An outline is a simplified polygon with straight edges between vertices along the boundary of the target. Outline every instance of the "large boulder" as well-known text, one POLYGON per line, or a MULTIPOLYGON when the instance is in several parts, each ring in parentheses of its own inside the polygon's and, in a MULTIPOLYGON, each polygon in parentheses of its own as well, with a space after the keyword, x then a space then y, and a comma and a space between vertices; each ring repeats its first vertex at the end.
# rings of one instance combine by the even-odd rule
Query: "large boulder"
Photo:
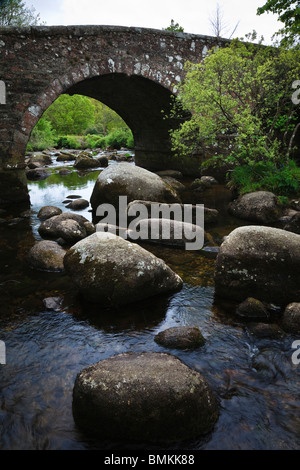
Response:
POLYGON ((106 359, 84 369, 77 375, 73 390, 73 401, 72 405, 74 420, 80 428, 90 434, 107 439, 128 439, 136 441, 171 442, 196 438, 211 431, 218 418, 218 407, 214 394, 206 381, 200 373, 190 368, 175 356, 164 353, 134 353, 128 352, 106 359))
POLYGON ((44 241, 37 242, 30 250, 28 254, 28 261, 31 268, 42 271, 56 272, 60 272, 64 270, 63 260, 66 252, 59 244, 53 241, 43 240, 44 241))
POLYGON ((89 301, 116 306, 133 302, 161 294, 179 290, 182 286, 182 279, 168 267, 165 262, 143 248, 109 232, 96 232, 96 233, 75 244, 67 253, 64 259, 64 264, 66 271, 71 277, 81 294, 89 301))
POLYGON ((243 195, 230 203, 228 209, 231 214, 239 218, 264 224, 272 223, 279 219, 282 211, 278 202, 277 198, 273 193, 265 191, 258 191, 243 195))
POLYGON ((259 300, 269 302, 280 305, 295 301, 300 302, 300 235, 280 229, 261 226, 243 226, 232 231, 221 246, 216 260, 215 275, 215 292, 218 297, 228 298, 241 301, 249 297, 253 297, 259 300))
POLYGON ((42 222, 38 230, 41 236, 46 239, 56 239, 61 238, 68 243, 75 243, 80 240, 92 234, 95 230, 93 224, 84 217, 78 214, 71 213, 67 212, 50 218, 42 222))
POLYGON ((112 165, 102 171, 97 178, 90 201, 94 212, 99 205, 106 203, 112 204, 118 211, 119 203, 119 196, 127 196, 127 203, 136 200, 142 200, 157 201, 163 203, 169 203, 180 202, 180 199, 175 190, 169 185, 158 175, 142 168, 128 163, 121 163, 117 165, 112 165))

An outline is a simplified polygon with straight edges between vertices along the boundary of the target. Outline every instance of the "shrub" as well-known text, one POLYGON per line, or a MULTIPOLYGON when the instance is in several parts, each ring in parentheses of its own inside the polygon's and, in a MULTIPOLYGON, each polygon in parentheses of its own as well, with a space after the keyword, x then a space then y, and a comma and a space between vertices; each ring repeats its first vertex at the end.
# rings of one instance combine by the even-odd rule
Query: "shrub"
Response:
POLYGON ((105 148, 106 146, 106 138, 102 136, 98 135, 86 135, 84 140, 85 142, 86 147, 91 148, 105 148))
POLYGON ((130 129, 121 128, 115 130, 109 134, 106 138, 106 142, 107 146, 111 147, 118 150, 122 147, 127 147, 128 141, 130 144, 129 139, 131 139, 132 134, 130 130, 130 129))
POLYGON ((252 164, 238 166, 232 170, 230 178, 229 186, 238 190, 241 195, 250 192, 260 190, 267 190, 283 197, 298 192, 300 185, 300 169, 293 160, 290 160, 277 166, 273 162, 267 161, 256 162, 252 164))
POLYGON ((81 136, 60 136, 56 138, 56 145, 54 145, 58 148, 78 149, 82 148, 82 144, 80 141, 81 136))
POLYGON ((51 124, 46 118, 41 118, 36 125, 33 130, 29 141, 27 145, 27 151, 42 150, 51 147, 55 145, 55 141, 54 132, 52 128, 51 124))

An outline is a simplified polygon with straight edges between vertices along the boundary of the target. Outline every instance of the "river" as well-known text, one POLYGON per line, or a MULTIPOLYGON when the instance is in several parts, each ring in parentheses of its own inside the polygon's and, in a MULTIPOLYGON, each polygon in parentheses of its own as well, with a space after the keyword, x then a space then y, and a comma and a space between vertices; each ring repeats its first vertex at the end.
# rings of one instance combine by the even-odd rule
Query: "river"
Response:
MULTIPOLYGON (((300 449, 300 367, 292 363, 292 343, 297 337, 287 334, 277 339, 260 338, 251 334, 248 324, 236 318, 234 303, 216 301, 214 294, 214 257, 200 251, 195 252, 152 245, 143 245, 162 259, 183 278, 184 284, 180 292, 130 305, 119 311, 85 303, 79 299, 72 283, 65 274, 38 272, 28 268, 26 257, 31 246, 39 239, 37 213, 43 205, 55 205, 66 211, 63 201, 70 195, 78 195, 89 200, 99 170, 84 172, 75 171, 65 176, 57 174, 59 164, 53 163, 53 175, 43 181, 28 182, 31 205, 29 213, 24 213, 25 207, 13 208, 0 216, 0 249, 1 263, 0 286, 0 339, 6 345, 6 364, 0 364, 0 450, 38 450, 42 449, 89 450, 156 449, 193 450, 300 449), (214 391, 220 405, 220 416, 212 432, 196 440, 164 446, 125 442, 101 441, 88 438, 75 426, 72 414, 72 392, 76 374, 83 368, 98 361, 123 352, 167 351, 154 341, 154 335, 167 328, 182 325, 199 327, 207 342, 202 348, 192 351, 168 350, 204 376, 214 391), (46 297, 59 297, 62 304, 55 310, 46 310, 43 301, 46 297)), ((231 195, 224 186, 218 185, 206 191, 202 203, 221 212, 218 225, 212 226, 209 231, 218 243, 237 226, 247 224, 229 216, 225 209, 231 195)), ((91 221, 91 213, 88 208, 79 212, 91 221)))

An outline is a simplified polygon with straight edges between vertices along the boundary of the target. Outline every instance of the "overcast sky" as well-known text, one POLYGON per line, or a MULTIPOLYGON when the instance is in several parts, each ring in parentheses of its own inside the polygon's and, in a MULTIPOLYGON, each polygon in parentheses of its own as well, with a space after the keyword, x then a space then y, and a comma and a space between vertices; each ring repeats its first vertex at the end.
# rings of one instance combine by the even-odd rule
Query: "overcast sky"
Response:
MULTIPOLYGON (((242 37, 256 29, 259 37, 263 35, 266 43, 270 43, 271 36, 283 25, 277 21, 277 15, 270 14, 256 15, 257 8, 265 4, 267 0, 222 0, 218 1, 196 0, 88 0, 81 1, 77 0, 25 0, 26 6, 33 6, 40 15, 41 19, 48 25, 80 25, 88 24, 132 26, 160 29, 168 27, 172 19, 183 27, 185 32, 190 33, 211 35, 212 31, 208 19, 213 16, 218 3, 223 13, 223 23, 228 25, 228 31, 232 31, 235 25, 239 22, 235 37, 242 37)), ((228 38, 228 34, 222 35, 228 38)))

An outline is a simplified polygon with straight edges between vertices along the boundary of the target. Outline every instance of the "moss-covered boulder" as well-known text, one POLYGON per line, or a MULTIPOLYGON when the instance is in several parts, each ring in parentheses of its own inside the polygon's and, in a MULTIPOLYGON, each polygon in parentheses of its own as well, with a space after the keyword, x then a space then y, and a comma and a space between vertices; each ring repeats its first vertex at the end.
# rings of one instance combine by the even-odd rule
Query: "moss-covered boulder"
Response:
POLYGON ((300 235, 280 229, 261 226, 243 226, 232 231, 221 246, 216 260, 215 275, 215 294, 219 297, 241 301, 250 297, 277 305, 286 305, 291 302, 300 302, 300 235))
POLYGON ((229 204, 228 211, 233 215, 239 218, 264 224, 271 223, 279 219, 282 212, 282 209, 279 204, 276 195, 267 191, 255 191, 257 192, 248 193, 241 196, 229 204))
POLYGON ((73 390, 73 414, 76 424, 87 433, 107 439, 120 439, 157 442, 162 441, 168 441, 172 442, 195 438, 211 431, 218 418, 218 407, 214 394, 206 381, 200 373, 190 368, 176 357, 165 353, 125 353, 104 360, 84 369, 77 375, 73 390))
POLYGON ((169 185, 158 175, 140 167, 127 163, 121 163, 117 165, 112 165, 104 169, 99 175, 95 184, 90 200, 94 213, 99 205, 106 203, 112 204, 118 211, 119 205, 119 196, 127 196, 127 203, 137 200, 142 200, 155 201, 163 203, 169 203, 180 202, 180 199, 175 190, 169 185))
POLYGON ((157 295, 179 290, 182 286, 182 279, 168 267, 165 262, 141 247, 109 232, 96 232, 96 233, 75 244, 68 250, 64 259, 64 264, 66 271, 73 280, 79 291, 87 300, 115 306, 122 305, 145 299, 157 295))

